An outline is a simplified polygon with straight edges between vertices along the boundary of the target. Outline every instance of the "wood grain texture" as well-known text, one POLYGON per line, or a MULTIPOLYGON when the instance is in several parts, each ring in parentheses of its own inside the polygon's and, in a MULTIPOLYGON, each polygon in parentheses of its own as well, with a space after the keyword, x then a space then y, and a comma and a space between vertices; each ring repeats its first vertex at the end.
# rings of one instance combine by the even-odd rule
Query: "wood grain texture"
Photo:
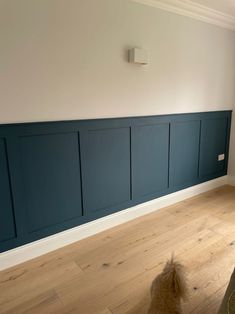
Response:
POLYGON ((213 314, 217 312, 235 263, 235 187, 225 186, 220 188, 181 202, 99 234, 0 273, 0 314, 11 313, 57 313, 101 314, 144 313, 149 301, 149 290, 152 280, 162 269, 164 264, 172 253, 186 266, 190 291, 189 301, 183 305, 184 313, 205 314, 213 314))

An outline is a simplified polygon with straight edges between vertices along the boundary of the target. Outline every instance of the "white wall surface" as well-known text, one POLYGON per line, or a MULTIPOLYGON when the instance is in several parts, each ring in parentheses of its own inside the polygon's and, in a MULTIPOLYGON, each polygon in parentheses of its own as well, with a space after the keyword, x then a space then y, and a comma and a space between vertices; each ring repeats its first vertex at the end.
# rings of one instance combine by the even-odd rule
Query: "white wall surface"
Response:
POLYGON ((233 32, 198 21, 125 0, 0 0, 0 123, 93 118, 106 117, 131 116, 231 109, 235 103, 235 36, 233 32), (127 48, 142 47, 148 49, 151 59, 150 65, 146 67, 136 66, 127 62, 127 48))

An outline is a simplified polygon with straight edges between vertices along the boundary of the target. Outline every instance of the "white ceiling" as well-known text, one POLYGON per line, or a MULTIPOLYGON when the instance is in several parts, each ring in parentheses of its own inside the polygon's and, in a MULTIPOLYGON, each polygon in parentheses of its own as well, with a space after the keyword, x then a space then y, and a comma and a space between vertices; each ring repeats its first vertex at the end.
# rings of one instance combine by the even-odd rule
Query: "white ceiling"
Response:
POLYGON ((194 2, 208 7, 212 9, 217 10, 223 13, 225 13, 231 15, 235 17, 235 0, 191 0, 194 2))

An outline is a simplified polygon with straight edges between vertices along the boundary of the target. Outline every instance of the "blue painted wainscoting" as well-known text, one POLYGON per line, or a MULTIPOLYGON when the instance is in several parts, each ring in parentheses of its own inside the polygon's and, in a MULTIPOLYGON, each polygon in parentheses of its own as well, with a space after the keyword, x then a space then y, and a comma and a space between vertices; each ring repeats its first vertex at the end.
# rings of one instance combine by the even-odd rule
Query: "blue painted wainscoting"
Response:
POLYGON ((0 251, 2 252, 109 214, 132 206, 227 174, 231 117, 231 111, 211 112, 141 117, 36 123, 0 125, 0 251), (218 161, 218 155, 225 154, 224 161, 218 161))

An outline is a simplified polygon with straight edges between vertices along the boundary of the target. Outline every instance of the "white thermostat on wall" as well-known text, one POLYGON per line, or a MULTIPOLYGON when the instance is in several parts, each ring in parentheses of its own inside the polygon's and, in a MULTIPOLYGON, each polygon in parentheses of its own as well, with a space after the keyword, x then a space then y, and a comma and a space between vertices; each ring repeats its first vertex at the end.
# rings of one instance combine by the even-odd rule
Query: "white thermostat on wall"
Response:
POLYGON ((149 55, 147 50, 139 48, 133 48, 129 50, 129 62, 131 63, 143 65, 147 65, 149 62, 149 55))

